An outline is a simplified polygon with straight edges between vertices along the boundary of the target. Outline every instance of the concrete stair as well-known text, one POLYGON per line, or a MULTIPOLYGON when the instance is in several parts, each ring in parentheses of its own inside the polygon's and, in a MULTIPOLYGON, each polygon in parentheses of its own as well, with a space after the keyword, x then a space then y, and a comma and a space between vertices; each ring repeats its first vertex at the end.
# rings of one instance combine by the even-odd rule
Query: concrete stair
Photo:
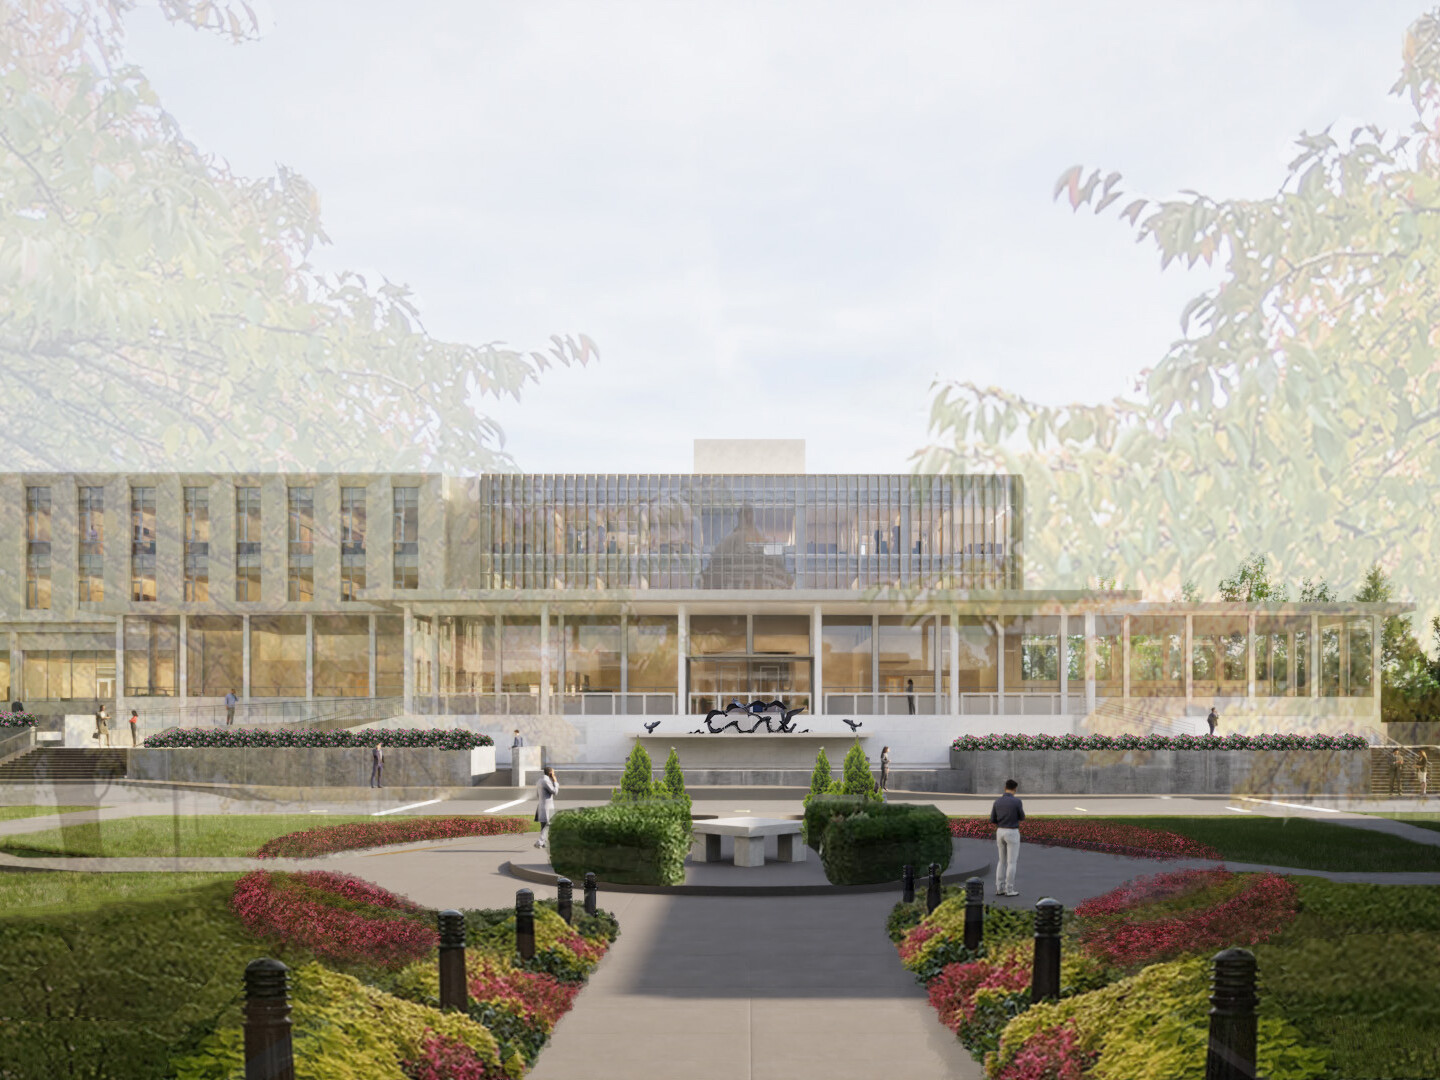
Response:
MULTIPOLYGON (((1391 797, 1390 775, 1391 755, 1395 746, 1372 747, 1370 751, 1370 795, 1381 798, 1391 797)), ((1400 781, 1401 797, 1419 797, 1421 793, 1420 785, 1416 772, 1418 753, 1410 748, 1400 748, 1405 763, 1400 770, 1400 781)), ((1430 768, 1433 784, 1434 762, 1430 768)))
POLYGON ((128 760, 125 749, 40 747, 0 765, 0 783, 43 783, 90 782, 125 778, 128 760))

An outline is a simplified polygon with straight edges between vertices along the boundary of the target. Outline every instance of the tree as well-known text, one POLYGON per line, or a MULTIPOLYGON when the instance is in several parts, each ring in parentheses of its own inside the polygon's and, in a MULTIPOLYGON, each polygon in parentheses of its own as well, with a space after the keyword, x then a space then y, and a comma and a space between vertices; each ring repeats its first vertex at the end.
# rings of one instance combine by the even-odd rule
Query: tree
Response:
POLYGON ((1253 553, 1248 559, 1244 560, 1231 578, 1220 580, 1219 589, 1222 600, 1230 602, 1284 602, 1288 597, 1288 588, 1283 584, 1275 584, 1270 581, 1265 555, 1253 553))
POLYGON ((1188 578, 1182 582, 1181 591, 1182 600, 1187 603, 1195 603, 1201 600, 1198 584, 1192 579, 1188 578))
POLYGON ((818 752, 810 783, 809 794, 811 796, 831 793, 832 787, 831 769, 825 750, 822 746, 818 752))
POLYGON ((876 800, 882 799, 877 784, 871 771, 870 764, 861 743, 857 739, 852 745, 845 758, 842 769, 841 792, 846 795, 854 795, 876 800))
MULTIPOLYGON (((1381 642, 1381 719, 1390 724, 1440 721, 1440 616, 1432 620, 1435 660, 1428 658, 1412 630, 1409 616, 1392 614, 1383 623, 1381 642)), ((1357 602, 1386 603, 1393 600, 1393 586, 1380 564, 1374 564, 1367 572, 1364 582, 1354 598, 1357 602)))
POLYGON ((1302 583, 1299 599, 1301 603, 1329 603, 1339 599, 1324 579, 1312 582, 1312 578, 1306 577, 1302 583))
POLYGON ((616 802, 645 800, 654 797, 657 786, 653 779, 653 768, 651 757, 638 739, 627 760, 619 788, 612 790, 612 801, 616 802))
MULTIPOLYGON (((29 0, 0 21, 0 362, 0 395, 13 422, 0 427, 0 458, 11 469, 52 471, 185 470, 479 471, 508 466, 497 424, 476 410, 482 396, 516 395, 549 364, 588 360, 595 350, 587 337, 554 337, 545 352, 441 341, 428 333, 405 286, 349 273, 323 274, 308 262, 315 245, 327 243, 316 190, 284 165, 271 177, 245 179, 189 141, 123 50, 123 24, 135 0, 29 0)), ((161 0, 167 18, 241 42, 256 36, 257 22, 244 0, 161 0)))
POLYGON ((1408 98, 1416 119, 1408 130, 1389 133, 1367 124, 1342 135, 1303 133, 1280 190, 1261 198, 1219 199, 1196 193, 1159 201, 1126 192, 1119 173, 1069 169, 1055 188, 1075 208, 1111 209, 1159 250, 1161 264, 1222 261, 1220 285, 1194 298, 1180 314, 1181 336, 1127 395, 1102 404, 1043 405, 1004 390, 960 382, 937 387, 930 414, 935 443, 920 455, 925 471, 1003 470, 1024 475, 1027 497, 1026 569, 1058 587, 1083 580, 1083 568, 1109 559, 1125 579, 1155 590, 1221 566, 1251 547, 1268 552, 1285 575, 1357 580, 1374 561, 1403 568, 1402 594, 1424 598, 1426 620, 1440 609, 1440 545, 1431 478, 1440 474, 1440 11, 1419 18, 1407 32, 1395 92, 1408 98))
POLYGON ((663 790, 670 798, 689 802, 689 797, 686 789, 684 776, 675 748, 671 747, 664 769, 663 780, 656 786, 663 790))

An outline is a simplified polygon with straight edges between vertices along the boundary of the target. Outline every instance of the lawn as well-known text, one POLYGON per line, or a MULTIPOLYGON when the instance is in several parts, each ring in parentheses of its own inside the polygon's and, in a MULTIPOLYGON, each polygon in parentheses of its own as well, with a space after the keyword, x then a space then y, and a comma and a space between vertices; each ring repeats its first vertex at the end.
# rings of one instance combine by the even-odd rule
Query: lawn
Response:
POLYGON ((98 809, 98 807, 86 806, 70 806, 26 805, 22 806, 0 806, 0 821, 19 819, 31 817, 74 812, 98 809))
POLYGON ((116 857, 179 856, 246 857, 269 839, 294 832, 336 825, 387 820, 369 815, 271 814, 233 815, 153 815, 78 823, 65 827, 0 838, 0 851, 21 857, 116 857))
POLYGON ((1274 865, 1298 869, 1368 872, 1440 871, 1440 846, 1424 845, 1387 834, 1309 818, 1242 815, 1219 817, 1126 816, 1108 817, 1089 815, 1083 820, 1112 822, 1169 831, 1211 846, 1225 859, 1237 862, 1274 865))
POLYGON ((1435 831, 1440 831, 1440 812, 1371 812, 1369 816, 1381 817, 1404 822, 1419 827, 1435 831))

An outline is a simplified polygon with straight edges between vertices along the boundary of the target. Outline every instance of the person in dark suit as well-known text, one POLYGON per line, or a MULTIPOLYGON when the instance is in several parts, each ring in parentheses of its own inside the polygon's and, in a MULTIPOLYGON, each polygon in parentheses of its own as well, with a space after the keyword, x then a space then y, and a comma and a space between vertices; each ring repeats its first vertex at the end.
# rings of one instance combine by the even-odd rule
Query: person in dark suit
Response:
POLYGON ((384 756, 382 747, 378 742, 372 748, 371 758, 372 762, 372 767, 370 781, 370 786, 376 788, 383 788, 383 774, 384 756))
POLYGON ((916 713, 916 703, 914 693, 914 686, 913 679, 907 677, 906 684, 906 692, 907 698, 908 714, 913 715, 916 713))
POLYGON ((1215 735, 1218 723, 1219 715, 1215 707, 1212 706, 1206 718, 1210 735, 1215 735))
POLYGON ((1010 779, 1005 782, 1004 794, 993 803, 990 819, 996 826, 997 852, 996 875, 996 896, 1017 896, 1019 892, 1015 888, 1016 875, 1021 838, 1018 826, 1025 818, 1022 801, 1015 795, 1019 785, 1014 779, 1010 779))

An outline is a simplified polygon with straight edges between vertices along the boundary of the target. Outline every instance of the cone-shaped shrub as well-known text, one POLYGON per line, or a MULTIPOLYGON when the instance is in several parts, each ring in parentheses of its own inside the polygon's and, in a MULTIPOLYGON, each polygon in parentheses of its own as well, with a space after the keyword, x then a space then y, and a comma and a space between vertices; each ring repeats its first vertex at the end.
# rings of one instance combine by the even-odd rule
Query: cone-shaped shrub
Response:
POLYGON ((841 790, 843 794, 863 796, 876 799, 880 798, 875 780, 871 772, 870 764, 862 746, 857 739, 849 750, 844 761, 842 773, 841 790))
POLYGON ((634 801, 650 799, 654 793, 653 770, 651 757, 638 740, 629 757, 622 777, 620 787, 612 792, 612 801, 634 801))
POLYGON ((809 791, 810 795, 825 794, 830 792, 832 783, 831 774, 831 768, 825 750, 822 746, 818 751, 817 760, 811 778, 809 791))
POLYGON ((671 747, 665 766, 663 780, 659 786, 671 798, 690 802, 686 791, 685 780, 675 748, 671 747))

